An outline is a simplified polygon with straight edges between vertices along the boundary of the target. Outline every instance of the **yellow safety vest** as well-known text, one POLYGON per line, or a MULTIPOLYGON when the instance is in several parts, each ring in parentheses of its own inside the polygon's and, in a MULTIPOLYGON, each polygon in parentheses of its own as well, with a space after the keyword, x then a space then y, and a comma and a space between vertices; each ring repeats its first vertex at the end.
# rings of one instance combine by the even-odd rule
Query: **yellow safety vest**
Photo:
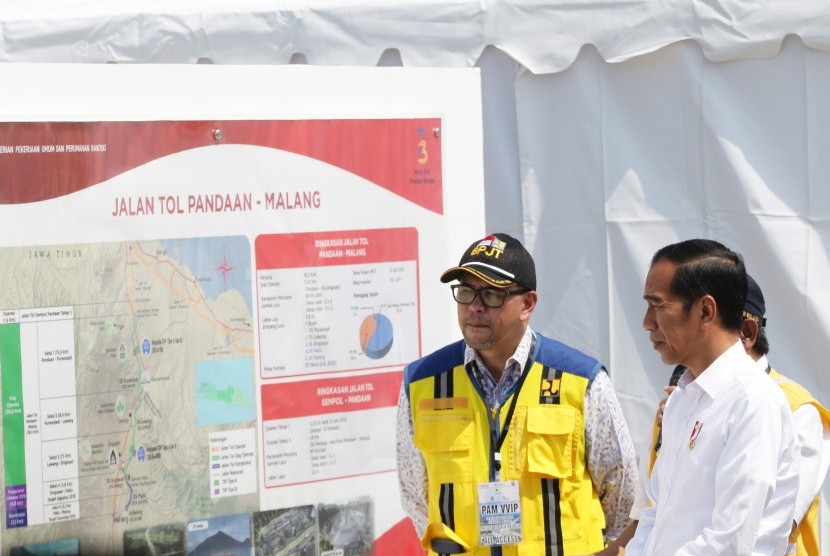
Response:
MULTIPOLYGON (((798 556, 816 556, 820 555, 818 512, 820 503, 820 497, 816 496, 796 531, 790 538, 790 542, 796 542, 798 556)), ((818 410, 824 426, 830 426, 830 413, 813 397, 811 393, 802 386, 771 368, 769 376, 774 379, 783 390, 793 412, 800 407, 806 404, 811 404, 818 410)))
POLYGON ((648 476, 651 477, 653 470, 659 450, 657 446, 657 441, 659 434, 660 436, 661 427, 654 422, 652 428, 652 436, 650 446, 649 457, 648 476))
POLYGON ((501 407, 491 412, 485 405, 464 365, 464 343, 459 341, 409 366, 405 375, 414 427, 414 442, 424 456, 428 480, 428 525, 421 543, 430 555, 439 554, 431 550, 432 539, 448 539, 460 544, 468 555, 483 556, 491 554, 491 547, 479 545, 478 484, 495 480, 518 481, 521 501, 522 539, 520 543, 501 547, 503 556, 549 556, 592 553, 603 549, 604 514, 586 466, 583 409, 585 392, 601 366, 597 361, 558 342, 537 335, 537 345, 514 392, 501 407))

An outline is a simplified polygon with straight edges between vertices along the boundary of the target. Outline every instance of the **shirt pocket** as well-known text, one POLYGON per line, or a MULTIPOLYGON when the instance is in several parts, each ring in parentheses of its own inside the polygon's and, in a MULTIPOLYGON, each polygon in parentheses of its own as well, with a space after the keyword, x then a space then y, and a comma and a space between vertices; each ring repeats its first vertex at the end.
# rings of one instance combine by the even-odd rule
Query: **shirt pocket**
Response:
POLYGON ((472 414, 428 414, 418 415, 414 425, 414 444, 422 451, 430 480, 439 483, 471 482, 473 474, 472 469, 472 451, 474 439, 474 420, 472 414))
POLYGON ((576 451, 574 445, 575 440, 576 410, 569 406, 536 406, 528 408, 526 423, 526 468, 528 472, 555 478, 566 478, 573 475, 575 466, 574 461, 576 451))

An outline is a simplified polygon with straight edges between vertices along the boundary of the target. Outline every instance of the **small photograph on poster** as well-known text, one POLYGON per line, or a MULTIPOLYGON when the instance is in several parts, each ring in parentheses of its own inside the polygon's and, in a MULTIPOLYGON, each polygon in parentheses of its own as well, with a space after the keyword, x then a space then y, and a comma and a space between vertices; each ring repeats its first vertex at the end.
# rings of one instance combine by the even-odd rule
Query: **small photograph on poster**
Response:
POLYGON ((150 554, 162 554, 166 556, 185 556, 185 523, 172 523, 158 525, 146 528, 125 531, 123 537, 123 556, 142 556, 150 554))
POLYGON ((372 499, 368 496, 363 496, 345 502, 334 504, 319 504, 318 509, 318 517, 320 532, 320 556, 364 556, 372 553, 373 545, 373 524, 374 520, 372 499))
POLYGON ((318 552, 317 540, 318 534, 316 511, 313 505, 258 512, 253 513, 253 537, 256 556, 317 556, 318 552))
POLYGON ((236 514, 192 521, 187 524, 187 556, 251 556, 251 520, 249 514, 236 514))
POLYGON ((47 543, 32 544, 11 548, 10 552, 10 556, 77 556, 79 553, 79 543, 78 539, 66 539, 47 543))

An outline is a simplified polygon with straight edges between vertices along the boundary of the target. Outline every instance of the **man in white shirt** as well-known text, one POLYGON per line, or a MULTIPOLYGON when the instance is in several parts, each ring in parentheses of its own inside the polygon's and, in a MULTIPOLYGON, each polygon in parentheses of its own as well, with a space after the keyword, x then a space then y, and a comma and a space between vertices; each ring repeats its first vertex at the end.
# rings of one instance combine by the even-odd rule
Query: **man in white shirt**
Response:
POLYGON ((798 463, 791 413, 785 396, 773 380, 758 371, 739 340, 748 283, 742 258, 716 241, 696 239, 665 246, 653 256, 643 292, 648 306, 642 323, 663 363, 685 365, 687 369, 664 409, 661 452, 645 490, 651 506, 644 509, 634 537, 625 549, 627 555, 784 555, 793 519, 798 482, 798 463))
POLYGON ((820 491, 830 466, 830 413, 802 386, 772 369, 768 361, 769 344, 765 331, 765 299, 759 284, 747 274, 748 290, 741 330, 741 338, 747 352, 756 362, 756 368, 770 375, 783 390, 790 404, 799 451, 800 484, 797 497, 794 516, 794 531, 787 554, 796 554, 800 556, 816 556, 820 555, 818 512, 820 491))

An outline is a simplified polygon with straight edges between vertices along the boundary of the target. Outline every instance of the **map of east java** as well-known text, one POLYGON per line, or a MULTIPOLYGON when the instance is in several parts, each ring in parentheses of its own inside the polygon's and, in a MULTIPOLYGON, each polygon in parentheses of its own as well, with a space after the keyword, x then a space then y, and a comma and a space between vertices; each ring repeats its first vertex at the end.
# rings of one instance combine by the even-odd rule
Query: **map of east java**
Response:
POLYGON ((125 532, 257 509, 257 492, 218 498, 211 482, 210 433, 255 427, 254 344, 252 324, 250 245, 246 237, 227 237, 0 248, 0 358, 3 388, 3 453, 0 461, 5 498, 2 548, 77 539, 83 553, 122 554, 125 532))

